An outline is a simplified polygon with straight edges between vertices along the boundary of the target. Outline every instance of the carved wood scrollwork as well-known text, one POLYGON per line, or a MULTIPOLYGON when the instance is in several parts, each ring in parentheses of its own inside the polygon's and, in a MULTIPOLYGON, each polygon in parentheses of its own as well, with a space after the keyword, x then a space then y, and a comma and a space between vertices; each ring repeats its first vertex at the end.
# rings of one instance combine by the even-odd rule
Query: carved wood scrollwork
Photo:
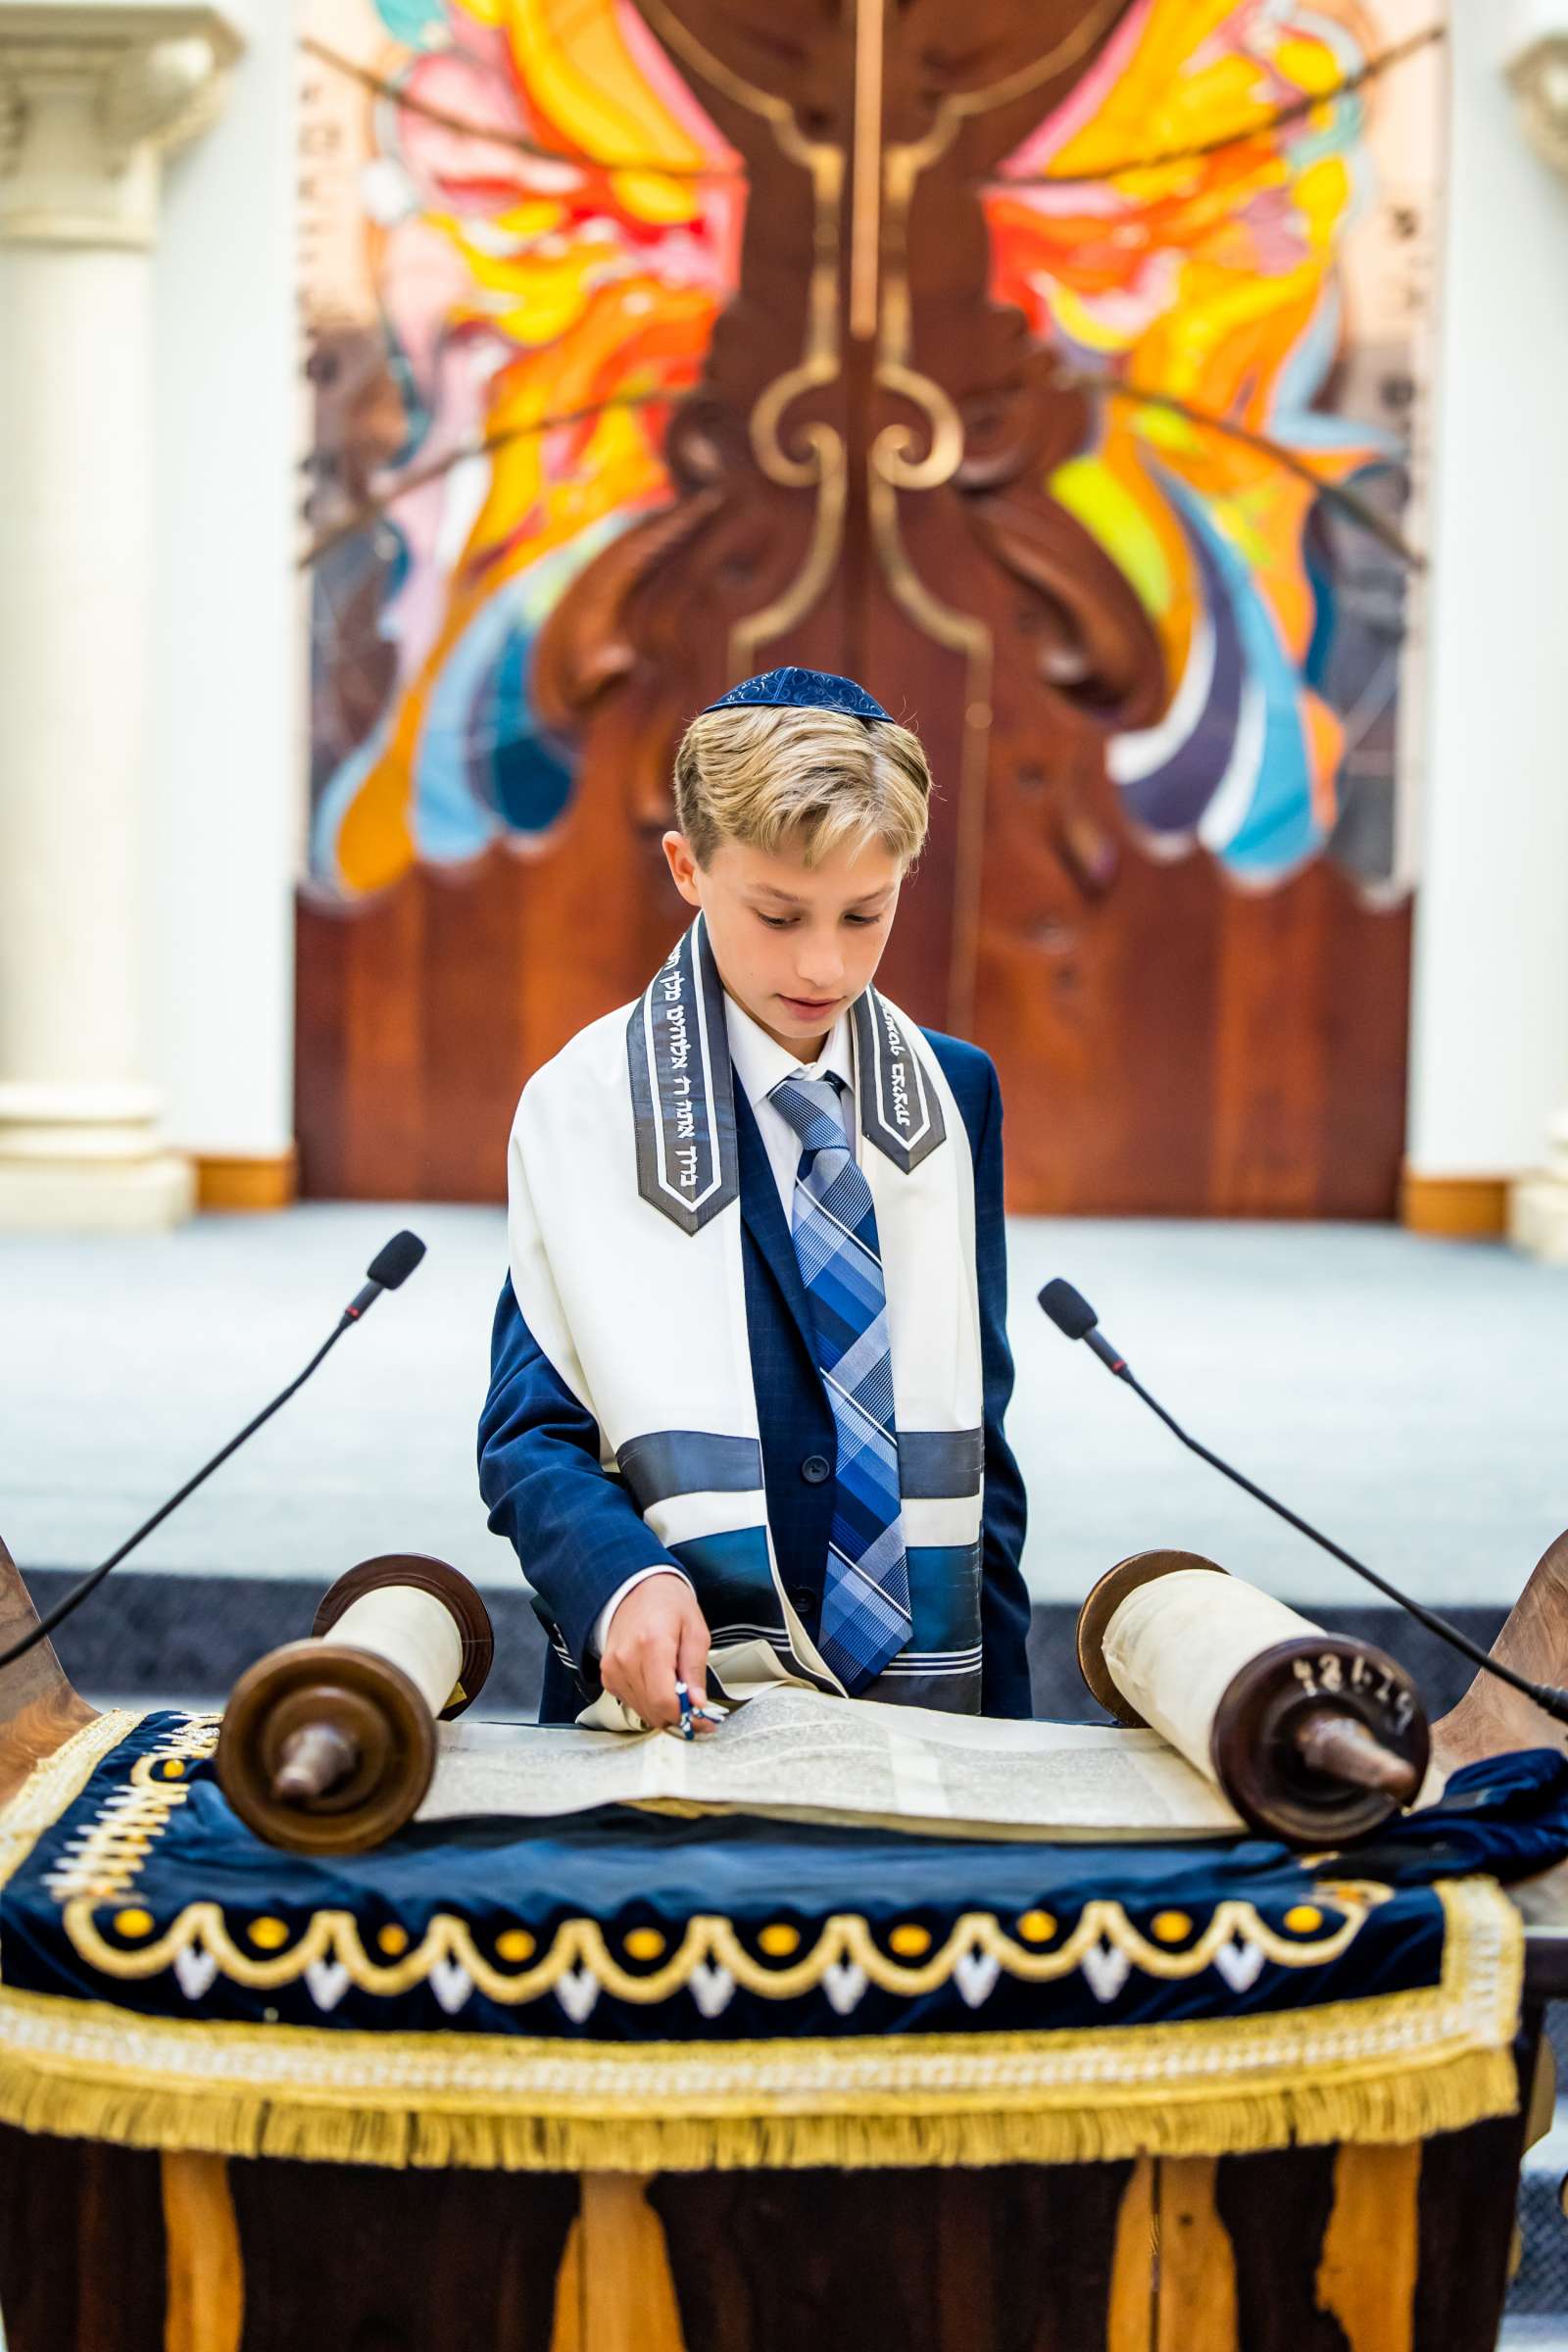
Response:
POLYGON ((1086 13, 1065 0, 969 50, 959 7, 923 11, 924 41, 889 40, 878 0, 812 26, 723 0, 644 0, 644 16, 748 164, 751 194, 739 296, 716 329, 702 392, 672 421, 667 449, 677 504, 627 533, 587 567, 546 624, 535 666, 541 715, 582 739, 590 771, 614 703, 634 705, 637 724, 612 728, 618 747, 636 746, 619 782, 635 823, 649 829, 667 821, 669 759, 683 719, 736 677, 784 658, 871 672, 877 691, 930 712, 920 639, 956 658, 943 688, 956 708, 952 825, 935 837, 928 870, 951 904, 926 929, 944 984, 923 989, 928 1015, 961 1024, 972 1012, 985 839, 1006 810, 986 807, 1000 658, 1023 726, 1042 752, 1067 732, 1141 724, 1157 711, 1164 686, 1155 635, 1121 574, 1044 486, 1051 466, 1084 442, 1087 403, 1028 342, 1020 317, 986 302, 982 180, 1109 30, 1122 0, 1086 13), (940 504, 930 559, 909 544, 910 508, 940 504), (885 651, 872 609, 884 602, 908 624, 885 651), (865 105, 872 60, 877 111, 865 105))

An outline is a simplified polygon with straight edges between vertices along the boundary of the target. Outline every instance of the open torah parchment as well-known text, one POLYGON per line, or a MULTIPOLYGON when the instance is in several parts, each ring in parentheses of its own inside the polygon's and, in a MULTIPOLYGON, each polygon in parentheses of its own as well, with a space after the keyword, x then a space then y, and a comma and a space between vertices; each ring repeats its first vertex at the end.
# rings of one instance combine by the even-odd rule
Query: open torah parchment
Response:
POLYGON ((436 1774, 416 1819, 435 1821, 474 1815, 551 1818, 616 1802, 674 1803, 805 1821, 868 1824, 955 1836, 1090 1840, 1224 1836, 1244 1827, 1220 1791, 1152 1731, 980 1718, 836 1698, 793 1686, 771 1689, 733 1711, 712 1736, 690 1742, 663 1731, 626 1733, 464 1721, 443 1725, 436 1774))

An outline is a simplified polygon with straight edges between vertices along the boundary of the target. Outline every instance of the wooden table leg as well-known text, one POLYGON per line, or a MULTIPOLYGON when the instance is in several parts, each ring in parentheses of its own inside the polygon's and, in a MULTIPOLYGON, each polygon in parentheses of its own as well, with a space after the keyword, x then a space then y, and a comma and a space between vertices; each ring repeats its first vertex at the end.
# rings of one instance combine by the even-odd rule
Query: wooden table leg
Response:
POLYGON ((1139 2157, 1130 2173, 1117 2216, 1106 2320, 1106 2352, 1154 2352, 1154 2258, 1155 2236, 1154 2194, 1155 2165, 1151 2157, 1139 2157))
POLYGON ((558 2284, 552 2352, 686 2352, 662 2225, 648 2201, 646 2179, 632 2174, 588 2173, 581 2176, 581 2203, 563 2259, 558 2284))
POLYGON ((166 2152, 162 2158, 162 2184, 168 2282, 164 2352, 239 2352, 244 2320, 244 2271, 226 2158, 213 2154, 166 2152))
POLYGON ((1339 2321, 1352 2352, 1412 2352, 1415 2289, 1419 2256, 1418 2204, 1423 2147, 1413 2143, 1401 2146, 1344 2146, 1337 2152, 1334 2174, 1334 2199, 1323 2240, 1317 2276, 1317 2303, 1339 2321))
POLYGON ((1158 2166, 1155 2190, 1157 2225, 1154 2352, 1192 2352, 1200 2344, 1205 2352, 1239 2352, 1236 2268, 1231 2239, 1215 2204, 1215 2157, 1163 2159, 1158 2166))

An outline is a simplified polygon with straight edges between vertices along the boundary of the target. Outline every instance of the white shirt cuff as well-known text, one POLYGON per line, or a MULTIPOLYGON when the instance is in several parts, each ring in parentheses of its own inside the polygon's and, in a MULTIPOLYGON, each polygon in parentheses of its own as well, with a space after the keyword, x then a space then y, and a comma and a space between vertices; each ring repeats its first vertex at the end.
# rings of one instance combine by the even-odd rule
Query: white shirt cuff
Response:
POLYGON ((612 1619, 622 1601, 635 1587, 653 1577, 663 1575, 675 1575, 690 1586, 690 1581, 679 1568, 661 1566, 645 1567, 634 1573, 616 1590, 599 1615, 591 1637, 591 1646, 595 1654, 602 1656, 608 1640, 612 1619))

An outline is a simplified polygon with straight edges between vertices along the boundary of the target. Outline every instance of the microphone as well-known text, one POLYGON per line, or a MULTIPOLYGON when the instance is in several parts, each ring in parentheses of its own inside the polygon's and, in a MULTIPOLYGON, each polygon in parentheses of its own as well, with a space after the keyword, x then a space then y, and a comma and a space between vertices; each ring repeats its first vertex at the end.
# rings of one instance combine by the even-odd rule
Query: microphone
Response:
POLYGON ((418 1265, 425 1254, 425 1244, 406 1228, 393 1237, 372 1259, 367 1270, 368 1279, 344 1312, 344 1325, 358 1321, 384 1291, 398 1289, 418 1265))
POLYGON ((1039 1302, 1050 1320, 1070 1340, 1088 1339, 1093 1352, 1153 1412, 1190 1450, 1396 1604, 1470 1662, 1532 1700, 1555 1721, 1568 1724, 1568 1690, 1535 1682, 1486 1652, 1457 1628, 1399 1590, 1186 1432, 1170 1413, 1137 1381, 1126 1361, 1099 1330, 1097 1313, 1079 1292, 1062 1278, 1054 1278, 1039 1292, 1039 1302))
POLYGON ((413 1232, 404 1229, 383 1246, 367 1269, 368 1281, 344 1310, 336 1326, 300 1374, 128 1538, 107 1560, 81 1579, 24 1636, 0 1654, 0 1672, 44 1640, 100 1586, 108 1574, 280 1409, 312 1376, 340 1338, 358 1322, 383 1291, 398 1289, 423 1258, 426 1246, 413 1232))

